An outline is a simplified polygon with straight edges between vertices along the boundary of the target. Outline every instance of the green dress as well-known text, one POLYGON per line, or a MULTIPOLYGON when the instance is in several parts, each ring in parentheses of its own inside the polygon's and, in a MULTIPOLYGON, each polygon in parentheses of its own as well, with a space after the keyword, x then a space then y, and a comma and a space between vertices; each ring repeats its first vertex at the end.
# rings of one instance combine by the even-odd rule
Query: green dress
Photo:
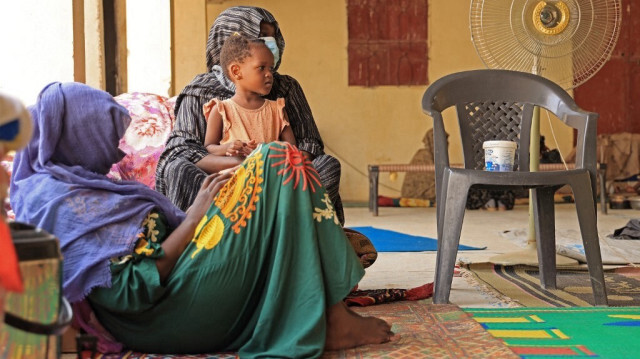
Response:
POLYGON ((322 354, 326 332, 325 308, 341 301, 364 275, 364 270, 345 236, 316 171, 296 148, 285 143, 275 142, 260 147, 249 156, 219 193, 196 230, 194 238, 178 261, 165 284, 161 284, 154 260, 163 255, 160 245, 167 233, 160 214, 153 212, 148 216, 134 253, 111 263, 112 287, 95 289, 88 297, 99 321, 121 342, 130 349, 151 353, 197 353, 223 351, 238 351, 240 358, 317 357, 322 354))

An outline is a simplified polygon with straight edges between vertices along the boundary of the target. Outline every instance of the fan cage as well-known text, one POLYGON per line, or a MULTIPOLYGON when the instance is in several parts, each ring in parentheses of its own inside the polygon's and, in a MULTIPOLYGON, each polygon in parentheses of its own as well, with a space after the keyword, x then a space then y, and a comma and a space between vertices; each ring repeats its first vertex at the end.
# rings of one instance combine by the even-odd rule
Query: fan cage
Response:
MULTIPOLYGON (((487 68, 512 70, 539 74, 550 79, 567 90, 578 86, 594 76, 609 59, 619 36, 622 17, 620 0, 562 0, 569 10, 569 25, 559 34, 548 35, 536 30, 533 19, 533 9, 541 0, 472 0, 470 8, 470 28, 472 41, 479 56, 487 68)), ((558 1, 546 1, 553 4, 558 1)))

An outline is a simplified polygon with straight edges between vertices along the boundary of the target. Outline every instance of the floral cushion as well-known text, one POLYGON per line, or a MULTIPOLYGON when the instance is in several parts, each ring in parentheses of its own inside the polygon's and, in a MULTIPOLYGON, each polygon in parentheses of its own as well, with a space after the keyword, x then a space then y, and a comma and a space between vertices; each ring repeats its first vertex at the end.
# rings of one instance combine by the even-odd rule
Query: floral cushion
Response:
POLYGON ((133 92, 119 95, 114 99, 129 111, 132 121, 120 143, 119 148, 127 154, 119 163, 113 165, 108 176, 115 179, 134 180, 142 183, 153 189, 155 188, 155 173, 158 160, 164 149, 165 144, 175 122, 174 109, 176 97, 168 98, 154 94, 133 92))
POLYGON ((5 171, 0 173, 0 191, 6 191, 6 197, 3 197, 2 193, 0 193, 0 199, 3 199, 0 204, 2 207, 1 211, 7 215, 7 219, 13 220, 15 216, 10 206, 9 201, 9 183, 13 165, 14 153, 10 152, 0 159, 0 171, 5 171))

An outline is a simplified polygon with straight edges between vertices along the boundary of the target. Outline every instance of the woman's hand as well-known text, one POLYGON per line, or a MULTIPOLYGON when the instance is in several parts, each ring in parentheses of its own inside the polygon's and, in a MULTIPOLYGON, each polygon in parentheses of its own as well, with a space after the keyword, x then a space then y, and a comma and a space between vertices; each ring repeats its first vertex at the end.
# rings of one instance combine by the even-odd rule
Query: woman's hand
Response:
POLYGON ((214 197, 219 191, 222 186, 232 177, 234 171, 229 170, 225 170, 218 173, 208 175, 205 179, 193 203, 186 212, 187 216, 198 221, 203 217, 211 205, 214 197))
POLYGON ((156 260, 156 265, 160 277, 161 283, 164 283, 174 267, 177 261, 193 238, 195 233, 195 229, 212 204, 214 197, 219 191, 222 186, 232 177, 233 173, 229 171, 221 174, 217 173, 206 177, 193 203, 187 211, 187 215, 185 219, 167 238, 162 244, 162 247, 165 255, 156 260))

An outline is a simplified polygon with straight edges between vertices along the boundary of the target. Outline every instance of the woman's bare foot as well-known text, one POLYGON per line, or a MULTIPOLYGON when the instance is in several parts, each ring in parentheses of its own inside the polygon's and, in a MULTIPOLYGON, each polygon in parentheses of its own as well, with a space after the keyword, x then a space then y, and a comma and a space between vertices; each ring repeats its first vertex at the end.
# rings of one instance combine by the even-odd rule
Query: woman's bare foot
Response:
POLYGON ((341 301, 327 309, 327 332, 325 350, 335 350, 351 348, 368 344, 377 344, 389 341, 393 335, 390 325, 383 320, 373 317, 363 317, 349 309, 344 302, 341 301))

